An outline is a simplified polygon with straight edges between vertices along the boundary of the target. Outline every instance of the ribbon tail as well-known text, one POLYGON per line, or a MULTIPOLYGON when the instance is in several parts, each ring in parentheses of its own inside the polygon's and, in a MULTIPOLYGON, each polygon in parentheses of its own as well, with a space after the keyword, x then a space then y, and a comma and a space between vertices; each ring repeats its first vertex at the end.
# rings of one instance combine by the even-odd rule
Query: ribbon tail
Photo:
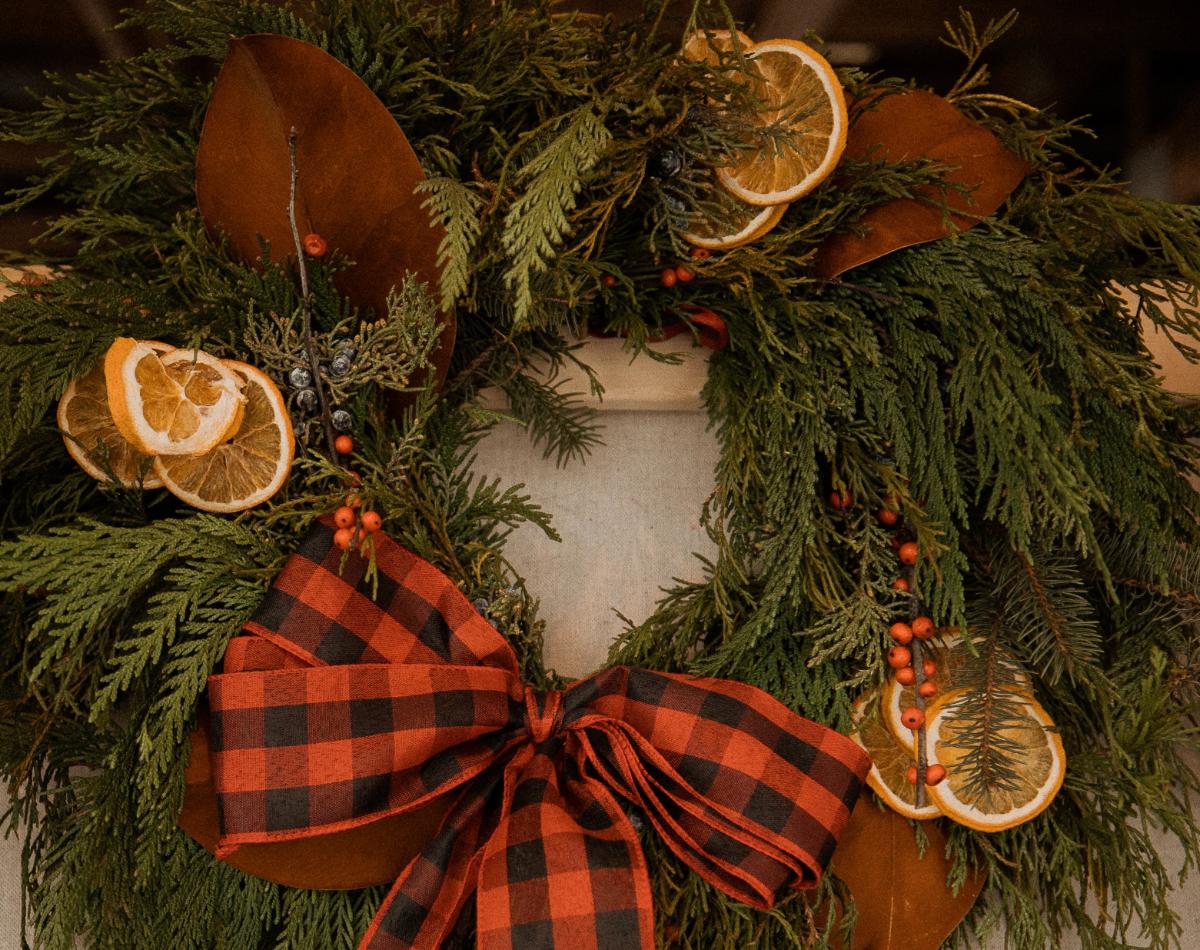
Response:
POLYGON ((464 906, 475 893, 484 846, 494 832, 502 786, 502 771, 496 770, 468 786, 444 820, 437 834, 404 870, 384 899, 379 910, 358 946, 358 950, 424 950, 440 946, 453 933, 464 906))
POLYGON ((510 807, 485 850, 477 894, 478 950, 529 950, 534 947, 561 950, 655 950, 650 880, 636 833, 619 803, 601 784, 580 774, 577 760, 569 755, 556 767, 549 755, 538 753, 522 771, 510 807))

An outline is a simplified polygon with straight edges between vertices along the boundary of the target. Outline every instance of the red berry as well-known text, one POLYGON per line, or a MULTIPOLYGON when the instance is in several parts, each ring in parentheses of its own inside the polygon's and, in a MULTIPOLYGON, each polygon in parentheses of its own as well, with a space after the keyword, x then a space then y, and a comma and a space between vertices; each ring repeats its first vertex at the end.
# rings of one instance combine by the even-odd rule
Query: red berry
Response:
POLYGON ((937 666, 935 662, 928 658, 924 658, 922 664, 923 673, 926 678, 930 678, 937 674, 937 666))
POLYGON ((349 549, 353 541, 355 533, 355 529, 351 527, 345 527, 337 530, 334 534, 333 543, 340 549, 344 551, 349 549))
POLYGON ((891 625, 889 629, 889 634, 893 640, 902 645, 907 645, 913 638, 913 632, 911 628, 908 624, 901 622, 896 622, 891 625))
POLYGON ((343 434, 336 437, 335 442, 335 448, 338 453, 345 455, 350 454, 353 450, 354 445, 352 437, 348 435, 343 434))
POLYGON ((920 728, 925 722, 925 715, 921 710, 914 707, 910 707, 902 712, 901 717, 902 724, 907 728, 914 731, 920 728))
POLYGON ((931 681, 927 680, 918 687, 918 694, 922 697, 928 699, 936 695, 938 690, 936 684, 931 681))
POLYGON ((917 544, 913 542, 905 542, 899 546, 898 551, 899 558, 902 563, 908 565, 914 565, 917 561, 919 552, 917 544))
POLYGON ((830 506, 836 510, 847 510, 853 506, 853 497, 849 492, 845 491, 836 490, 830 493, 829 500, 830 506))
POLYGON ((355 511, 349 506, 341 506, 335 511, 334 518, 335 525, 339 528, 352 528, 356 521, 355 511))
POLYGON ((877 512, 877 517, 880 523, 888 527, 896 525, 899 519, 897 512, 887 508, 882 508, 877 512))
POLYGON ((711 258, 711 253, 708 249, 701 247, 693 247, 690 253, 691 258, 697 260, 703 260, 711 258))
POLYGON ((900 669, 908 666, 911 661, 911 652, 907 647, 901 646, 895 646, 888 651, 887 658, 888 665, 895 669, 900 669))
POLYGON ((616 280, 615 276, 610 274, 605 274, 602 280, 604 287, 611 287, 616 284, 616 280))
POLYGON ((927 640, 934 636, 935 630, 932 620, 927 616, 919 616, 912 621, 912 629, 914 636, 922 640, 927 640))
POLYGON ((317 258, 324 256, 328 248, 327 243, 323 237, 316 232, 307 234, 303 240, 303 246, 305 251, 309 256, 317 258))
POLYGON ((898 591, 907 593, 911 588, 907 579, 901 577, 895 579, 892 584, 892 588, 898 591))
POLYGON ((917 782, 917 771, 915 767, 909 767, 906 773, 906 778, 909 783, 915 786, 917 782))
POLYGON ((351 493, 346 496, 344 500, 344 505, 350 508, 355 509, 359 508, 362 503, 360 496, 354 493, 351 493))
POLYGON ((369 510, 364 512, 361 517, 362 526, 365 532, 373 534, 381 529, 382 525, 382 518, 376 511, 369 510))
POLYGON ((660 274, 660 282, 664 288, 671 288, 676 285, 678 278, 674 268, 664 268, 660 274))
POLYGON ((909 686, 915 684, 916 672, 912 667, 905 667, 896 670, 895 679, 901 686, 909 686))
POLYGON ((925 784, 928 786, 936 785, 943 781, 946 775, 946 770, 941 764, 931 764, 927 766, 925 773, 925 784))
POLYGON ((692 281, 696 273, 684 265, 680 264, 675 267, 675 273, 678 281, 684 283, 692 281))

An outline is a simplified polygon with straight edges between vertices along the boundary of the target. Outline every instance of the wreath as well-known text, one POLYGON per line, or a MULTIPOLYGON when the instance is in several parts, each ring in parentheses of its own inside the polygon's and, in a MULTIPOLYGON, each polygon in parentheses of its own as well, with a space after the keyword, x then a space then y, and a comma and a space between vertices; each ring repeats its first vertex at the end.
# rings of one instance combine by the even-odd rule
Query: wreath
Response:
MULTIPOLYGON (((647 892, 632 931, 663 946, 932 946, 980 941, 1001 927, 1014 947, 1050 947, 1072 929, 1091 947, 1180 944, 1169 870, 1149 835, 1155 829, 1180 842, 1187 868, 1200 858, 1200 829, 1190 807, 1200 681, 1200 462, 1197 409, 1164 391, 1140 331, 1153 325, 1190 356, 1200 332, 1200 211, 1136 197, 1073 150, 1077 125, 988 89, 983 54, 1012 21, 947 27, 965 72, 944 95, 827 61, 796 39, 751 41, 718 3, 698 2, 681 24, 654 0, 630 20, 571 13, 550 2, 154 0, 129 21, 167 39, 149 51, 58 84, 35 111, 0 116, 0 138, 49 147, 42 172, 0 206, 7 213, 52 196, 64 209, 46 223, 35 268, 7 271, 0 311, 0 475, 3 485, 0 765, 12 797, 5 824, 22 835, 26 921, 39 947, 352 947, 378 933, 379 908, 396 906, 382 871, 424 849, 442 816, 366 825, 350 849, 314 838, 282 858, 237 845, 226 749, 277 762, 268 730, 293 728, 316 700, 270 701, 256 741, 239 747, 230 712, 252 707, 237 684, 342 676, 332 654, 393 624, 392 645, 505 669, 522 726, 542 746, 611 691, 688 716, 661 735, 630 713, 560 774, 604 779, 636 841, 621 860, 643 861, 647 892), (474 447, 494 425, 515 418, 560 465, 581 464, 598 443, 595 413, 557 381, 565 365, 587 372, 583 333, 618 335, 639 359, 663 359, 648 344, 680 331, 714 350, 703 399, 721 447, 715 489, 701 517, 718 553, 620 637, 586 695, 542 666, 537 594, 553 579, 520 577, 504 556, 505 537, 520 523, 555 532, 538 499, 474 473, 474 447), (693 727, 711 743, 756 742, 801 772, 768 809, 760 790, 728 808, 731 761, 661 752, 693 727), (784 827, 822 773, 837 850, 812 857, 784 827), (824 743, 831 761, 871 785, 848 818, 859 780, 832 781, 812 760, 824 743), (642 751, 644 766, 617 769, 617 732, 642 751), (504 393, 503 412, 479 400, 484 389, 504 393), (697 682, 720 694, 701 713, 697 682), (354 596, 350 620, 329 605, 354 596)), ((551 946, 574 931, 495 928, 496 893, 483 877, 456 897, 444 945, 551 946)), ((413 742, 438 743, 473 720, 444 695, 486 689, 487 671, 429 689, 440 712, 413 742)), ((609 868, 604 850, 587 853, 592 875, 609 868)))

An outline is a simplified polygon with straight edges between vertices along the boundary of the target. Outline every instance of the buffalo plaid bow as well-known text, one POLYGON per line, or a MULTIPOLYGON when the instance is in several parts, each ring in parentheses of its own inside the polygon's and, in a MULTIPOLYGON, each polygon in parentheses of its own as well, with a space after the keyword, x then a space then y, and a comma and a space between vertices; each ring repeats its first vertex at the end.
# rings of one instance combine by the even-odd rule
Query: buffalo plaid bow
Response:
POLYGON ((288 562, 243 636, 232 640, 221 673, 210 678, 212 767, 221 824, 220 855, 242 844, 323 835, 418 807, 444 795, 454 800, 431 842, 403 869, 359 946, 368 950, 438 947, 453 930, 465 904, 475 896, 478 945, 489 950, 649 948, 654 946, 650 884, 638 837, 623 803, 635 804, 674 853, 716 888, 755 907, 767 908, 790 889, 814 886, 835 847, 870 763, 860 748, 839 734, 794 714, 768 695, 745 684, 614 666, 560 691, 537 693, 521 682, 513 649, 438 569, 377 533, 378 590, 372 599, 364 559, 353 555, 342 574, 330 527, 321 525, 288 562))

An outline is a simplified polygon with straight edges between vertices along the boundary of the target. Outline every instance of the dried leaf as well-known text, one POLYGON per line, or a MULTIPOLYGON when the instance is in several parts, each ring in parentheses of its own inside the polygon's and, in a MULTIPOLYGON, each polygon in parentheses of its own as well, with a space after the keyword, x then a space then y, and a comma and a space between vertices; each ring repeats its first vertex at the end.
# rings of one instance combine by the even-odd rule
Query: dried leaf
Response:
POLYGON ((952 168, 943 178, 949 186, 966 186, 970 193, 964 194, 955 187, 945 190, 932 186, 923 190, 924 199, 898 198, 868 210, 850 230, 833 236, 819 249, 815 269, 820 276, 831 277, 902 248, 929 242, 970 227, 999 208, 1029 171, 1027 162, 1003 146, 991 132, 966 117, 948 101, 930 92, 918 90, 888 97, 858 117, 849 130, 843 159, 900 161, 927 158, 952 168), (943 205, 954 213, 948 215, 943 212, 943 205))
POLYGON ((955 895, 946 885, 950 864, 945 855, 946 838, 936 821, 920 823, 928 841, 923 858, 919 854, 914 833, 909 821, 891 810, 881 809, 869 795, 861 797, 832 857, 831 870, 850 887, 859 915, 852 950, 936 950, 965 917, 981 891, 987 875, 979 873, 969 876, 955 895))
MULTIPOLYGON (((232 40, 211 98, 199 144, 196 181, 198 207, 209 229, 223 233, 242 260, 258 263, 261 238, 268 242, 273 260, 295 255, 287 211, 291 171, 288 150, 289 129, 296 128, 299 174, 296 213, 300 234, 320 233, 332 252, 339 252, 354 262, 336 281, 339 290, 357 306, 385 313, 388 293, 412 271, 437 296, 441 273, 436 256, 445 231, 433 222, 416 187, 424 178, 418 159, 388 109, 353 72, 329 54, 308 43, 278 35, 258 34, 232 40)), ((447 313, 441 344, 433 357, 439 380, 444 378, 455 336, 454 315, 447 313)))

